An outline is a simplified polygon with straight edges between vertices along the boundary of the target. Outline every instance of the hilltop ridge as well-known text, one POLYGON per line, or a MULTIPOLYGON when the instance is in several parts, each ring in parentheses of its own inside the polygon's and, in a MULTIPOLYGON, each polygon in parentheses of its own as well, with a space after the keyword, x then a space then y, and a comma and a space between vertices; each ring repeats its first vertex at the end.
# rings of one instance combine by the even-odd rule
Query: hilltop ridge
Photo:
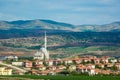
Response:
POLYGON ((120 21, 114 22, 108 24, 98 25, 91 25, 93 24, 87 25, 75 25, 67 23, 54 21, 52 20, 37 19, 35 20, 25 20, 9 21, 0 21, 0 30, 4 30, 17 29, 43 29, 58 30, 65 30, 77 32, 84 32, 88 31, 97 32, 113 32, 118 31, 116 32, 120 31, 120 21))

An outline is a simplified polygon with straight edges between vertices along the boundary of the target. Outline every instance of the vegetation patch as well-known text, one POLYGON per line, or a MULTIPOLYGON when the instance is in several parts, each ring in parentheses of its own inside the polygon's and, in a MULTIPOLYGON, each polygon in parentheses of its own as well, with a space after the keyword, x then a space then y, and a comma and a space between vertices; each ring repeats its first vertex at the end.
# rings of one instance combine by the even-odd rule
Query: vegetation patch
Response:
POLYGON ((13 77, 17 78, 16 77, 19 79, 20 78, 27 78, 37 80, 35 79, 48 80, 119 80, 120 78, 120 76, 80 76, 82 75, 76 76, 43 76, 29 75, 14 75, 10 76, 6 76, 6 78, 13 77))

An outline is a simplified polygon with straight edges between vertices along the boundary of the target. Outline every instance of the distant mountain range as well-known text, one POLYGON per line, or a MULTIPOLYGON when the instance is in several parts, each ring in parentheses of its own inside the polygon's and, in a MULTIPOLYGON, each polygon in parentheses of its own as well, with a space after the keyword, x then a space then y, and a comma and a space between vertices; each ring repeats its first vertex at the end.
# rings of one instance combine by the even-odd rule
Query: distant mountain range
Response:
POLYGON ((109 24, 99 25, 75 25, 67 23, 58 22, 50 20, 42 20, 38 19, 36 20, 25 20, 9 21, 0 21, 0 30, 4 30, 17 29, 43 29, 58 30, 72 31, 77 32, 84 32, 88 31, 97 32, 119 32, 120 30, 120 22, 114 22, 109 24))

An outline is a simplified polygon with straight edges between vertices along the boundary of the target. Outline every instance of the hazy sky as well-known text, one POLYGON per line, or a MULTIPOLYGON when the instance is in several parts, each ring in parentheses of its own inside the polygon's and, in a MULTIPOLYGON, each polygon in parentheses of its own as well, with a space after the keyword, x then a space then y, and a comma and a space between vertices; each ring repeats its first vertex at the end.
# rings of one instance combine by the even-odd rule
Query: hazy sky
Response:
POLYGON ((116 21, 120 21, 120 0, 0 0, 0 20, 19 20, 24 19, 22 20, 31 19, 48 19, 57 21, 70 23, 73 24, 101 24, 108 23, 116 21))

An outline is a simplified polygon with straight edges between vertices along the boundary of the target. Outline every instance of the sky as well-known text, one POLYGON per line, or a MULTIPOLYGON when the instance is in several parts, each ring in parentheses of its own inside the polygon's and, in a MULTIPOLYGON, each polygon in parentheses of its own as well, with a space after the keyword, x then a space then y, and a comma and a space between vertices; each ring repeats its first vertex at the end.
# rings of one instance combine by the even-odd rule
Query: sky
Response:
POLYGON ((61 22, 70 23, 75 25, 88 24, 104 24, 114 22, 116 21, 120 21, 120 0, 0 0, 0 20, 12 21, 17 20, 25 20, 42 19, 47 19, 56 21, 61 22))

